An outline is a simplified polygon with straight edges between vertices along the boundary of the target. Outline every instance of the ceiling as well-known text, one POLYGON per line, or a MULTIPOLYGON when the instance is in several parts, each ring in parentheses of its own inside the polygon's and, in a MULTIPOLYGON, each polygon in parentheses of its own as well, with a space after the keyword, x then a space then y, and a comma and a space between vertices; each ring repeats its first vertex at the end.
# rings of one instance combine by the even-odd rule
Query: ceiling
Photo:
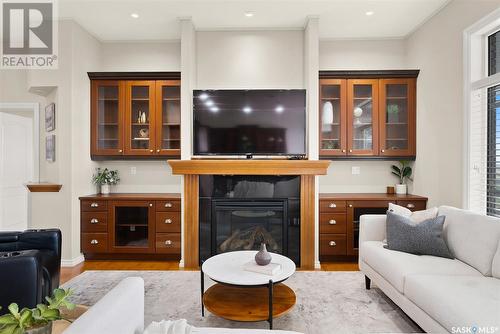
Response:
POLYGON ((320 21, 320 39, 362 39, 401 38, 406 36, 417 28, 447 4, 451 0, 274 0, 98 0, 59 0, 59 17, 75 20, 87 30, 102 41, 151 41, 180 39, 179 17, 191 17, 197 30, 278 29, 299 29, 303 27, 308 16, 318 16, 320 21), (139 14, 138 18, 131 17, 132 13, 139 14), (245 16, 249 12, 253 13, 252 17, 245 16), (372 15, 365 14, 373 11, 372 15))

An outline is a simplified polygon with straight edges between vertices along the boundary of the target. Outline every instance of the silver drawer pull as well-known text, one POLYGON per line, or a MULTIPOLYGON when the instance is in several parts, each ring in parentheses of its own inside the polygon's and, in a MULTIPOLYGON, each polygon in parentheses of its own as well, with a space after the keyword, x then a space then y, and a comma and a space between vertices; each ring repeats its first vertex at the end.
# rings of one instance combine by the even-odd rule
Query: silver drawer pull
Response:
POLYGON ((94 239, 90 241, 90 244, 95 245, 97 245, 99 243, 98 240, 94 239))
POLYGON ((332 219, 330 221, 329 219, 329 224, 332 225, 336 225, 337 224, 336 220, 332 219))
POLYGON ((351 204, 349 204, 348 207, 351 208, 354 206, 351 204))
POLYGON ((168 203, 170 202, 166 203, 165 203, 164 207, 165 205, 165 208, 171 208, 173 206, 172 203, 168 203))
POLYGON ((415 205, 412 203, 408 203, 407 206, 409 208, 415 208, 415 205))
POLYGON ((165 245, 169 246, 172 245, 172 241, 170 240, 166 240, 165 243, 165 245))
POLYGON ((99 220, 95 218, 92 218, 90 221, 91 224, 98 224, 99 222, 99 220))
POLYGON ((338 206, 334 203, 330 203, 329 206, 329 208, 335 208, 338 206))
POLYGON ((99 204, 95 202, 92 202, 90 206, 93 208, 95 208, 99 207, 99 204))
POLYGON ((336 246, 336 242, 334 241, 330 241, 329 244, 329 246, 334 247, 336 246))
POLYGON ((163 223, 168 224, 172 224, 172 220, 170 219, 165 219, 165 222, 163 223))

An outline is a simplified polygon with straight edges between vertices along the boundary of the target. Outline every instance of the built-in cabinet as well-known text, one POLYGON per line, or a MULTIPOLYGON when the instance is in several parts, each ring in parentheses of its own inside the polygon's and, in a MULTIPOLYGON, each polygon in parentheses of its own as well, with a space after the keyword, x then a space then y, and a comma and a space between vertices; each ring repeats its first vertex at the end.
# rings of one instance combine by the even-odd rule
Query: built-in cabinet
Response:
POLYGON ((108 195, 95 195, 80 197, 81 209, 81 251, 88 258, 138 258, 167 257, 176 259, 180 257, 181 241, 181 218, 180 195, 176 194, 112 194, 108 195))
POLYGON ((108 79, 104 73, 89 73, 91 80, 91 157, 97 159, 109 158, 113 159, 126 158, 135 158, 176 157, 180 156, 180 117, 180 80, 176 79, 168 80, 139 80, 140 76, 136 74, 137 79, 108 79))
POLYGON ((320 261, 325 261, 336 260, 342 258, 357 256, 359 245, 359 220, 361 215, 366 214, 385 214, 388 208, 389 203, 392 203, 403 206, 413 211, 418 210, 425 210, 427 203, 427 198, 415 195, 394 195, 375 193, 377 194, 347 193, 345 194, 320 194, 319 205, 319 247, 320 261))
POLYGON ((320 157, 327 158, 354 158, 358 157, 373 158, 387 157, 398 158, 414 158, 416 153, 416 76, 419 71, 399 71, 366 73, 361 71, 347 72, 349 73, 332 71, 320 76, 319 88, 320 94, 319 140, 320 144, 320 157), (397 78, 385 77, 392 74, 402 76, 397 78), (377 79, 377 75, 385 76, 377 79))

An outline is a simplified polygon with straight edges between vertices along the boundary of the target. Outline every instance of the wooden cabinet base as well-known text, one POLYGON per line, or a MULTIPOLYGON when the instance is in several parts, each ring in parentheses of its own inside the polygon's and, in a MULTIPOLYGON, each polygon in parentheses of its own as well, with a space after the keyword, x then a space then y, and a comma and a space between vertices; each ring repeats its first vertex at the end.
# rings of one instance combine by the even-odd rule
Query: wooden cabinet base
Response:
MULTIPOLYGON (((228 320, 247 322, 260 321, 265 321, 269 319, 269 312, 268 291, 268 287, 253 287, 249 288, 235 287, 219 284, 215 284, 208 289, 204 294, 203 299, 206 309, 215 315, 228 320)), ((273 290, 273 319, 284 315, 292 309, 296 302, 296 296, 293 290, 283 283, 274 285, 273 290)))

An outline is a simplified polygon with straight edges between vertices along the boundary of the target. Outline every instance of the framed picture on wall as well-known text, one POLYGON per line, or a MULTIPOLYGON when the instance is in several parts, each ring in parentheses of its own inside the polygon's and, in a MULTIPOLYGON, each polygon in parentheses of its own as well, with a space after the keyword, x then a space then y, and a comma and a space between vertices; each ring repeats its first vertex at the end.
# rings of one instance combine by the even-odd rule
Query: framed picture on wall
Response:
POLYGON ((54 162, 55 160, 55 135, 50 135, 46 136, 46 146, 45 150, 46 154, 46 160, 50 162, 54 162))
POLYGON ((45 107, 45 126, 46 132, 50 132, 54 130, 55 130, 55 103, 52 103, 45 107))

